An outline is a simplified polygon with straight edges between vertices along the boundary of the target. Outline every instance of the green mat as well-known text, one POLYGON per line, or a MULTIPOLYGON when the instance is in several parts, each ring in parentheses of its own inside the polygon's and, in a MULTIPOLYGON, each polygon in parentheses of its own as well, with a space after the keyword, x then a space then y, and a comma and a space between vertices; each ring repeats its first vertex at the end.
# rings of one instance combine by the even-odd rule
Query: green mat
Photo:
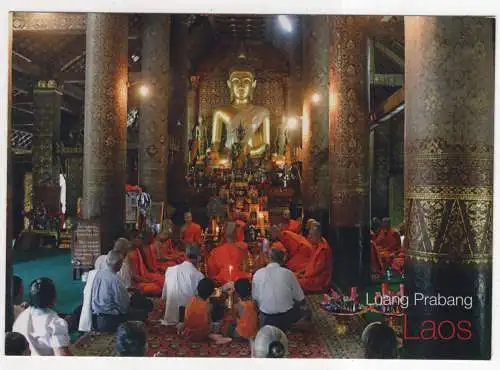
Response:
POLYGON ((54 250, 42 248, 34 254, 26 255, 20 255, 15 252, 13 268, 14 274, 22 278, 24 285, 24 298, 28 299, 28 292, 29 284, 38 277, 47 277, 53 280, 56 286, 57 294, 57 300, 55 310, 58 312, 70 313, 81 304, 82 296, 84 285, 81 281, 72 279, 71 255, 70 250, 54 250))

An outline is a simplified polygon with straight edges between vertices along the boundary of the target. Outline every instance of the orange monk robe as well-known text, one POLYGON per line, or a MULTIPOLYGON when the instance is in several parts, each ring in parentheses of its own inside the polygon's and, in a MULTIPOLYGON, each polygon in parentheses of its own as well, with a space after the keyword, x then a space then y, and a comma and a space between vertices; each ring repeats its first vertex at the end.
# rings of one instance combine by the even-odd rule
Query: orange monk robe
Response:
POLYGON ((161 259, 167 259, 172 260, 178 263, 182 263, 184 259, 184 252, 180 251, 176 249, 175 248, 173 242, 169 239, 165 241, 157 241, 158 245, 159 257, 161 259))
POLYGON ((258 312, 256 302, 252 300, 240 300, 236 305, 239 312, 238 318, 236 320, 236 332, 242 337, 246 339, 254 339, 258 331, 258 312))
POLYGON ((404 248, 401 248, 397 253, 393 259, 392 261, 391 268, 401 274, 404 272, 404 264, 405 260, 404 255, 404 248))
POLYGON ((384 271, 383 264, 378 252, 375 244, 374 241, 370 241, 370 245, 371 273, 374 274, 382 274, 384 271))
POLYGON ((161 261, 160 258, 159 246, 152 243, 144 249, 144 253, 145 261, 147 265, 150 269, 154 271, 158 271, 164 273, 167 268, 173 266, 177 264, 175 260, 167 261, 161 261))
POLYGON ((187 305, 185 311, 184 326, 183 333, 190 341, 202 341, 207 339, 211 331, 210 316, 210 305, 208 301, 204 300, 197 296, 193 296, 187 305))
POLYGON ((301 223, 295 220, 291 219, 290 219, 287 224, 282 224, 281 229, 281 231, 290 231, 300 235, 301 232, 301 223))
POLYGON ((201 239, 201 234, 202 230, 200 225, 196 223, 192 222, 188 225, 186 224, 182 227, 181 234, 181 240, 186 243, 200 243, 201 239))
POLYGON ((141 254, 137 248, 128 254, 132 276, 133 287, 137 289, 146 295, 157 295, 161 294, 163 286, 164 280, 163 274, 157 273, 153 273, 148 271, 145 265, 141 254))
POLYGON ((382 261, 388 263, 397 251, 398 252, 401 247, 401 239, 399 234, 393 227, 388 229, 382 229, 378 232, 374 241, 378 253, 382 261))
POLYGON ((298 278, 299 283, 304 291, 309 293, 318 292, 322 292, 329 288, 332 275, 332 264, 333 260, 331 248, 327 242, 323 239, 319 244, 312 246, 315 250, 308 264, 298 278))
POLYGON ((309 262, 313 254, 314 250, 311 243, 303 236, 293 232, 289 231, 285 231, 281 233, 281 240, 285 246, 288 252, 288 259, 285 266, 294 272, 296 272, 303 270, 309 262))
POLYGON ((248 262, 248 247, 246 243, 234 243, 225 243, 212 250, 208 259, 207 274, 212 279, 223 285, 231 281, 235 281, 241 278, 251 278, 251 274, 244 271, 242 267, 248 262))

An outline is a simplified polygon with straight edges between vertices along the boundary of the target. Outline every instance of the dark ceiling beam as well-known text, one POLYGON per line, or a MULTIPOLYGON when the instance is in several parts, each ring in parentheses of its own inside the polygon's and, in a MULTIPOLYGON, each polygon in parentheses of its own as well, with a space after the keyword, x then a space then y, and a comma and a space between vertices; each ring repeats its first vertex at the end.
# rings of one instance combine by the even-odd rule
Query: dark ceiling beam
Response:
POLYGON ((399 55, 379 41, 376 41, 374 47, 378 50, 385 55, 390 59, 397 64, 403 69, 404 69, 404 57, 403 57, 399 55))
POLYGON ((375 110, 374 121, 373 123, 380 123, 386 121, 394 115, 398 113, 404 109, 405 96, 404 87, 402 87, 378 106, 375 110))
POLYGON ((404 39, 404 16, 393 16, 389 18, 382 16, 369 16, 368 18, 367 26, 368 36, 376 38, 385 38, 398 40, 401 43, 404 39))
MULTIPOLYGON (((85 82, 85 72, 61 72, 57 74, 56 79, 62 83, 66 82, 67 83, 85 82)), ((141 77, 141 72, 129 72, 129 83, 135 83, 140 81, 141 77)))
POLYGON ((375 74, 373 77, 373 82, 372 80, 373 85, 380 86, 403 86, 404 84, 404 74, 375 74))
POLYGON ((42 69, 28 58, 19 53, 13 50, 12 55, 12 67, 15 71, 32 76, 37 77, 41 75, 42 69))
POLYGON ((80 101, 84 99, 85 94, 84 90, 77 86, 73 85, 69 83, 63 83, 59 88, 59 89, 63 94, 74 98, 80 101))

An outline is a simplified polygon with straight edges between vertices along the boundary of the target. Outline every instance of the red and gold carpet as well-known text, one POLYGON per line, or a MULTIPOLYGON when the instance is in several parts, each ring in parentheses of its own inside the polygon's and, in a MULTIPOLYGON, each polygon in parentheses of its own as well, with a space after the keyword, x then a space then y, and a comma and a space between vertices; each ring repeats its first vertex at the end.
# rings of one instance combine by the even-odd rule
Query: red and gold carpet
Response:
MULTIPOLYGON (((308 304, 313 312, 313 326, 306 332, 294 331, 287 333, 289 341, 289 352, 291 358, 358 358, 362 357, 362 350, 360 344, 360 337, 363 324, 362 319, 354 319, 347 325, 338 325, 334 316, 320 310, 319 305, 322 296, 308 296, 308 304)), ((161 325, 159 321, 163 314, 162 306, 159 301, 155 301, 155 309, 151 314, 146 326, 148 341, 148 347, 147 356, 152 356, 159 351, 163 357, 208 357, 245 358, 250 357, 250 348, 248 342, 233 341, 231 344, 223 346, 208 342, 202 343, 195 343, 189 342, 181 336, 176 334, 174 329, 161 325)), ((71 348, 75 356, 116 356, 114 346, 114 336, 109 334, 89 333, 78 339, 71 348)))

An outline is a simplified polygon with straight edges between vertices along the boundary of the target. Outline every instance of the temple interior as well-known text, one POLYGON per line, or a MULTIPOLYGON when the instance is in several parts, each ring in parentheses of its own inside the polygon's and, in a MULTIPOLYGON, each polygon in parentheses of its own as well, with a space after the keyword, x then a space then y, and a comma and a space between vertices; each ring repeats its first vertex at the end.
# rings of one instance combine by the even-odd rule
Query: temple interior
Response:
POLYGON ((11 14, 11 35, 9 109, 8 225, 7 268, 7 331, 14 323, 13 275, 23 278, 25 300, 29 299, 31 281, 45 276, 53 281, 58 294, 55 309, 68 319, 71 353, 80 356, 115 356, 114 334, 78 330, 77 318, 89 272, 97 268, 96 258, 113 250, 118 238, 127 238, 133 246, 129 253, 134 289, 155 306, 144 321, 148 345, 147 356, 214 357, 252 357, 248 341, 234 340, 226 347, 216 340, 193 342, 163 324, 165 269, 183 262, 186 245, 200 246, 199 272, 216 283, 216 298, 230 309, 237 298, 220 294, 225 284, 253 277, 270 262, 268 251, 282 250, 286 268, 292 271, 304 293, 312 325, 287 330, 289 358, 360 358, 366 356, 360 334, 370 322, 386 322, 397 335, 400 358, 451 358, 486 359, 491 355, 491 303, 493 192, 494 19, 485 17, 431 17, 300 15, 16 13, 11 14), (393 297, 433 296, 474 297, 472 308, 440 306, 431 310, 423 302, 369 304, 381 295, 393 297), (435 333, 435 340, 425 340, 424 320, 447 321, 454 326, 435 333), (471 339, 455 338, 455 326, 460 320, 470 323, 471 339))

